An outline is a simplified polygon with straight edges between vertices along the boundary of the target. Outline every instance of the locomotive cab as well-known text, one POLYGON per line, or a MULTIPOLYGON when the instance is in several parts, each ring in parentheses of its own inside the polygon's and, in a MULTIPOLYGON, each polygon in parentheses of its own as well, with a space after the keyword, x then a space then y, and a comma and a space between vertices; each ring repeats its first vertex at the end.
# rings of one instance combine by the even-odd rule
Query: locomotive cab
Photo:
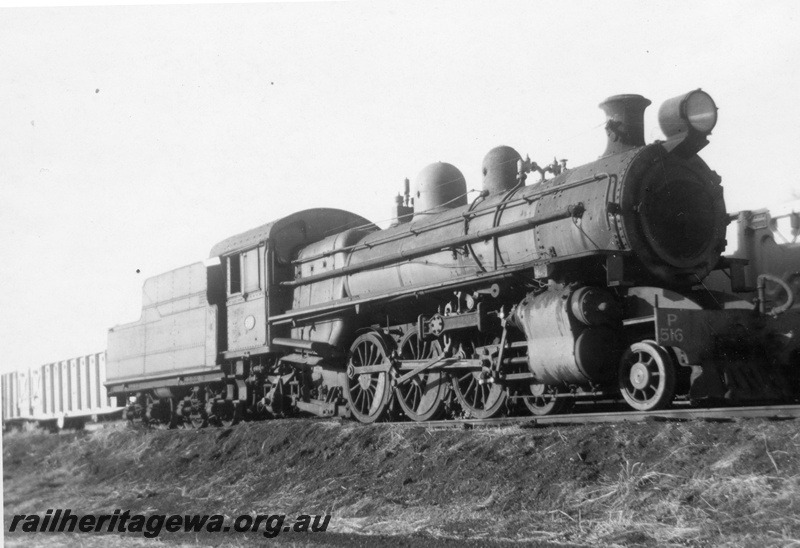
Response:
POLYGON ((300 250, 328 236, 353 227, 378 228, 362 217, 342 210, 328 209, 313 209, 299 212, 225 240, 213 247, 209 256, 220 258, 226 269, 227 346, 222 353, 223 360, 233 360, 254 356, 265 355, 294 346, 303 348, 311 341, 290 337, 290 322, 280 321, 280 316, 293 308, 293 291, 281 284, 295 277, 295 259, 300 250))

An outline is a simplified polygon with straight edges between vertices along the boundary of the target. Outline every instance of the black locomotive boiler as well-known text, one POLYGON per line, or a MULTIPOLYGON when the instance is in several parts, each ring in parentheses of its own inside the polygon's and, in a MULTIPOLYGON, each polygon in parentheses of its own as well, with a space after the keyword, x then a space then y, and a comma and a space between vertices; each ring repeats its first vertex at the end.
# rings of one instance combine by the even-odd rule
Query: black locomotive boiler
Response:
POLYGON ((363 422, 402 417, 422 422, 447 415, 486 418, 507 412, 558 413, 577 401, 620 398, 637 410, 655 410, 674 401, 786 401, 796 398, 796 372, 800 359, 800 318, 702 286, 711 270, 725 270, 735 287, 741 284, 742 263, 722 259, 728 220, 719 176, 698 156, 717 121, 717 107, 709 95, 699 89, 664 102, 658 116, 666 141, 644 144, 643 114, 650 101, 638 95, 615 95, 600 105, 606 114, 607 148, 598 160, 569 170, 564 161, 541 167, 508 147, 493 148, 483 161, 483 190, 470 199, 464 176, 454 166, 440 162, 426 167, 395 201, 393 225, 383 230, 356 214, 334 209, 306 209, 223 241, 212 248, 210 259, 146 280, 140 321, 110 329, 107 354, 107 386, 133 418, 175 426, 231 423, 246 419, 308 413, 320 416, 350 415, 363 422))

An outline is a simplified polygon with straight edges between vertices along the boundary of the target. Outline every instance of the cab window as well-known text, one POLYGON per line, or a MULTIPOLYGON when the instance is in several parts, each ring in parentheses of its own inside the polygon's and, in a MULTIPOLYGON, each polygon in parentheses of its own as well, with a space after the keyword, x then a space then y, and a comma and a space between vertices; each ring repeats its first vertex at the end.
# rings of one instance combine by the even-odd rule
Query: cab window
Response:
POLYGON ((263 267, 260 250, 264 250, 262 246, 245 252, 228 257, 228 285, 229 295, 235 295, 243 292, 248 293, 256 291, 261 288, 260 278, 263 267))
POLYGON ((228 257, 228 266, 229 294, 232 295, 241 293, 242 289, 241 282, 241 257, 239 254, 228 257))
POLYGON ((260 287, 260 271, 259 248, 258 248, 242 253, 242 284, 244 292, 250 292, 258 290, 260 287))

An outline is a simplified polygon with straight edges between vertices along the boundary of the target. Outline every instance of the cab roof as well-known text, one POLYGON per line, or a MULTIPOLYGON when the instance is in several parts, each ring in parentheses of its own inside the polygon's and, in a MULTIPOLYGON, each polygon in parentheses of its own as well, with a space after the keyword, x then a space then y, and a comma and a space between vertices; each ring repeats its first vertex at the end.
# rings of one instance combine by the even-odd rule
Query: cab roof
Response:
POLYGON ((223 256, 253 248, 277 234, 284 228, 299 222, 303 223, 307 232, 306 237, 308 243, 354 228, 362 228, 366 230, 375 230, 379 229, 372 222, 356 214, 344 210, 329 208, 314 208, 300 211, 279 219, 225 239, 212 247, 210 254, 211 258, 223 256))

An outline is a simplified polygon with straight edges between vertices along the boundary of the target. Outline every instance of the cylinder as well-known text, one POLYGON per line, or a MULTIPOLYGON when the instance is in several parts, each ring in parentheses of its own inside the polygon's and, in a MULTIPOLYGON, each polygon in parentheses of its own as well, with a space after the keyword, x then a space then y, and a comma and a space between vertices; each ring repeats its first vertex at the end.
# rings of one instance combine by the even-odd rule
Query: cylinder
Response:
POLYGON ((605 382, 613 378, 622 350, 617 320, 613 316, 616 307, 602 307, 610 313, 602 320, 603 312, 594 307, 588 316, 593 325, 587 325, 573 314, 573 309, 587 309, 587 296, 593 294, 592 302, 608 302, 597 297, 598 288, 589 291, 571 286, 563 287, 556 286, 538 295, 531 294, 517 306, 513 324, 524 330, 528 343, 528 364, 537 381, 549 385, 571 385, 584 386, 605 382))

